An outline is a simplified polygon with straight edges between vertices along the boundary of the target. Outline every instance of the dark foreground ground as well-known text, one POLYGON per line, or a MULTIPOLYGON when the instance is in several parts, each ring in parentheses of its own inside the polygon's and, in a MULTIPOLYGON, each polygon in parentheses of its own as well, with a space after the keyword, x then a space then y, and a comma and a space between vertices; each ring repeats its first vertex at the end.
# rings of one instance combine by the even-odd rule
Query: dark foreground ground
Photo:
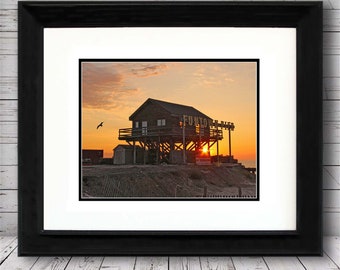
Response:
POLYGON ((256 197, 256 175, 249 172, 241 166, 224 164, 218 167, 216 166, 178 165, 121 165, 123 166, 111 165, 83 166, 82 197, 85 199, 105 197, 106 198, 112 197, 117 198, 122 197, 127 198, 132 197, 155 198, 183 197, 194 198, 204 197, 211 198, 252 198, 256 197))

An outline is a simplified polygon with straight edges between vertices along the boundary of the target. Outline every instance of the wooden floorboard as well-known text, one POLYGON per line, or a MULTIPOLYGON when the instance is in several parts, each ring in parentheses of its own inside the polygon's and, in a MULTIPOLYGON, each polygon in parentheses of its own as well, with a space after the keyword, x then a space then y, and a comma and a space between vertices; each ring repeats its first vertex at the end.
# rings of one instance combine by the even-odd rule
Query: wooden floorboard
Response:
POLYGON ((40 257, 33 266, 30 270, 43 270, 47 269, 52 270, 64 270, 68 264, 71 258, 72 257, 40 257))
POLYGON ((336 267, 340 268, 340 237, 324 237, 324 242, 323 240, 324 247, 323 245, 324 253, 338 266, 336 267))
POLYGON ((282 270, 305 270, 304 266, 301 263, 297 257, 264 257, 264 259, 269 269, 282 270))
POLYGON ((325 255, 321 257, 299 257, 299 259, 302 264, 305 268, 305 269, 312 270, 321 270, 319 269, 326 270, 335 270, 339 269, 333 261, 326 255, 325 255))
POLYGON ((240 270, 248 270, 252 269, 261 270, 267 270, 269 269, 266 264, 263 258, 261 257, 232 257, 232 259, 235 269, 240 270))
POLYGON ((104 257, 72 257, 65 269, 66 270, 79 270, 83 269, 90 270, 99 270, 101 267, 104 257))
POLYGON ((35 263, 38 259, 38 257, 18 257, 17 250, 17 248, 15 248, 15 249, 0 266, 0 270, 26 270, 31 269, 31 268, 35 263))
POLYGON ((73 257, 17 257, 17 237, 12 237, 2 236, 0 239, 0 270, 81 270, 178 270, 274 270, 340 270, 340 237, 324 237, 324 256, 320 257, 240 257, 147 257, 83 257, 79 256, 73 257))
POLYGON ((0 237, 0 264, 7 259, 7 258, 13 251, 17 246, 17 238, 15 237, 0 237))
POLYGON ((214 269, 227 270, 235 270, 234 264, 233 263, 231 257, 200 257, 200 259, 202 270, 210 270, 214 269))
POLYGON ((136 262, 134 269, 153 270, 168 270, 168 257, 137 257, 136 262))
POLYGON ((169 270, 185 270, 189 269, 196 270, 201 270, 201 266, 200 262, 199 257, 170 257, 169 260, 169 270))
POLYGON ((0 251, 1 253, 3 249, 7 248, 8 245, 16 239, 16 237, 12 236, 14 237, 0 236, 0 251))
POLYGON ((135 268, 137 257, 105 257, 102 264, 101 269, 110 270, 119 270, 117 269, 131 270, 135 269, 135 268))

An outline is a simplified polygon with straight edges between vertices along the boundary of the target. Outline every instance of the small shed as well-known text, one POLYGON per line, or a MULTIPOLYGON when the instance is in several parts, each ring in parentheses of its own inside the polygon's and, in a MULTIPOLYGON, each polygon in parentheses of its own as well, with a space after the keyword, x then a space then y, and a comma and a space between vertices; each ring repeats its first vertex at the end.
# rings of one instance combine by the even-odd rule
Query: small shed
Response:
POLYGON ((103 153, 104 151, 100 149, 83 149, 82 152, 82 161, 85 166, 87 164, 92 165, 96 165, 100 164, 103 158, 103 153))
MULTIPOLYGON (((113 150, 113 164, 116 165, 120 165, 133 164, 134 147, 131 145, 118 144, 113 150)), ((143 163, 143 150, 140 146, 136 146, 136 163, 143 163)))

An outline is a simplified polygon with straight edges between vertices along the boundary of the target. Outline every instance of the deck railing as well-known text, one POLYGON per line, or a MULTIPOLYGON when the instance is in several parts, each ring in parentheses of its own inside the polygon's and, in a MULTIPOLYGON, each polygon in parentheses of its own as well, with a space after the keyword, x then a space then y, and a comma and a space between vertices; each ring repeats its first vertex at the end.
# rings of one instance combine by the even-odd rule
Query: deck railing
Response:
MULTIPOLYGON (((127 128, 119 129, 119 140, 125 140, 143 137, 149 137, 168 136, 183 137, 183 131, 181 127, 144 127, 142 128, 127 128)), ((202 133, 201 136, 206 138, 222 140, 223 136, 222 130, 210 129, 209 134, 210 135, 202 133)), ((185 133, 185 137, 199 136, 201 135, 192 130, 186 130, 185 133)))
POLYGON ((150 137, 154 136, 171 135, 175 135, 173 129, 168 127, 145 127, 141 128, 127 128, 119 129, 119 139, 133 138, 136 137, 150 137))

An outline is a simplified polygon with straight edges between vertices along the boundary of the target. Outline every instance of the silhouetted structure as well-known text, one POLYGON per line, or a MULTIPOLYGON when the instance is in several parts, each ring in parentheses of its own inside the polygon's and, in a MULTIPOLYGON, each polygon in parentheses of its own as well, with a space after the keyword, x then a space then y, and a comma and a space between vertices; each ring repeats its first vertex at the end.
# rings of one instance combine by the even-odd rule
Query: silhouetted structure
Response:
POLYGON ((223 138, 222 127, 233 131, 234 127, 233 123, 218 123, 205 114, 190 106, 182 105, 148 98, 129 118, 132 123, 132 128, 124 128, 119 130, 119 140, 124 140, 134 148, 133 163, 136 163, 136 147, 140 146, 143 150, 144 155, 143 159, 143 163, 180 163, 195 162, 195 156, 200 153, 205 146, 209 149, 216 143, 223 138))
POLYGON ((103 158, 103 150, 95 149, 83 149, 82 152, 82 161, 83 165, 97 165, 101 163, 103 158))

